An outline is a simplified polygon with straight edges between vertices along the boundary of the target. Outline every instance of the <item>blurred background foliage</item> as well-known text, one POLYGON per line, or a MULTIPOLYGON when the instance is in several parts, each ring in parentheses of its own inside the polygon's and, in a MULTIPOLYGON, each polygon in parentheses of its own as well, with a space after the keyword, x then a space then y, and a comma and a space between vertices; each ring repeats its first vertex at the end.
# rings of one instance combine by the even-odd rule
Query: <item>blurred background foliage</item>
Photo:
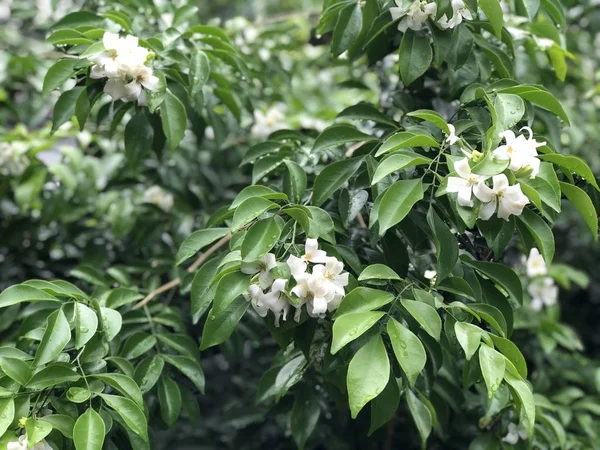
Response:
MULTIPOLYGON (((123 156, 123 129, 106 123, 89 123, 84 132, 69 123, 50 136, 51 109, 59 94, 42 95, 42 81, 47 70, 58 57, 56 50, 44 41, 50 25, 68 12, 110 6, 130 14, 134 24, 145 21, 144 8, 152 5, 150 1, 0 0, 0 288, 32 278, 64 278, 95 286, 128 280, 148 290, 177 275, 171 265, 180 242, 194 230, 205 226, 211 214, 230 202, 241 188, 251 182, 251 166, 239 166, 247 149, 281 127, 317 132, 330 124, 339 111, 361 100, 392 104, 402 111, 404 98, 391 57, 377 63, 378 77, 363 64, 352 66, 329 58, 327 36, 316 36, 312 31, 319 19, 321 0, 266 0, 154 1, 161 20, 138 27, 159 32, 169 27, 179 6, 197 5, 196 22, 222 24, 242 51, 253 56, 258 81, 250 95, 255 114, 246 114, 238 124, 224 113, 221 129, 210 123, 198 123, 204 138, 187 136, 176 153, 154 155, 132 168, 123 156)), ((232 338, 219 349, 202 354, 208 394, 200 398, 200 424, 185 423, 158 436, 156 448, 199 449, 229 448, 244 449, 285 449, 294 447, 287 421, 292 401, 288 396, 278 403, 257 404, 261 378, 279 349, 258 317, 249 313, 232 338)), ((600 347, 597 320, 600 315, 600 279, 596 274, 600 249, 585 230, 580 216, 565 205, 565 213, 555 228, 558 261, 589 274, 589 287, 562 286, 559 305, 550 312, 575 329, 583 348, 569 331, 555 330, 559 349, 547 357, 542 339, 531 339, 536 330, 524 317, 515 339, 536 369, 531 375, 534 388, 564 405, 600 388, 597 369, 600 347)), ((547 126, 553 142, 562 142, 561 152, 583 156, 600 176, 600 10, 595 0, 562 2, 567 10, 567 49, 571 53, 566 81, 558 81, 546 61, 527 57, 527 45, 522 46, 515 62, 521 81, 543 85, 560 99, 572 120, 570 129, 547 126)), ((344 401, 323 395, 321 419, 308 447, 338 449, 407 448, 419 441, 412 423, 402 423, 409 416, 399 413, 397 421, 366 440, 369 419, 361 416, 356 423, 337 411, 347 408, 344 401)), ((0 317, 0 340, 11 339, 9 327, 19 309, 10 309, 0 317)), ((201 333, 186 316, 187 298, 175 299, 190 334, 197 339, 201 333)), ((430 442, 431 448, 467 448, 459 438, 451 443, 430 442)), ((598 208, 599 196, 589 191, 598 208)), ((512 258, 519 261, 519 251, 515 248, 512 258)), ((105 113, 113 114, 105 102, 105 113)))

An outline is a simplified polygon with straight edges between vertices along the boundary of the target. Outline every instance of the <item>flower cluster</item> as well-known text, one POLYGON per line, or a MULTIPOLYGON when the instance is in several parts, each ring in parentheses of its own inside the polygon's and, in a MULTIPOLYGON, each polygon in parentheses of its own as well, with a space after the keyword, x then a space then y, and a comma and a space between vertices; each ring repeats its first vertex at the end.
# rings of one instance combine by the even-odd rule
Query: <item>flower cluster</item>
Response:
POLYGON ((345 288, 348 284, 349 273, 344 271, 344 264, 336 258, 328 256, 325 251, 319 250, 317 239, 307 239, 305 246, 304 254, 299 257, 292 255, 288 257, 286 264, 296 285, 289 291, 285 290, 290 280, 283 278, 274 279, 270 272, 277 267, 277 262, 274 254, 269 253, 257 261, 250 263, 242 263, 241 270, 244 274, 257 275, 256 283, 252 284, 244 295, 261 317, 265 317, 269 311, 273 312, 276 326, 279 326, 280 318, 287 321, 287 314, 292 306, 296 309, 294 319, 299 322, 303 304, 306 305, 307 314, 312 317, 321 317, 328 311, 333 311, 338 308, 345 294, 345 288))
POLYGON ((32 446, 28 442, 27 435, 22 435, 17 441, 9 442, 7 445, 6 450, 52 450, 52 447, 44 440, 41 441, 32 446))
POLYGON ((168 212, 172 209, 174 202, 174 198, 172 194, 166 191, 158 185, 155 185, 148 188, 144 193, 144 203, 152 204, 156 206, 166 212, 168 212))
MULTIPOLYGON (((454 163, 454 170, 458 176, 448 176, 447 192, 457 194, 457 201, 459 205, 466 207, 474 206, 472 195, 480 201, 479 218, 488 221, 496 211, 498 217, 507 220, 512 215, 520 215, 529 201, 522 191, 520 184, 509 185, 508 177, 504 174, 499 174, 492 177, 492 186, 487 186, 486 181, 491 177, 477 174, 472 171, 470 162, 476 158, 475 152, 471 154, 465 152, 468 156, 454 163)), ((524 177, 534 178, 538 175, 540 168, 540 162, 536 148, 545 144, 545 142, 537 142, 533 137, 532 130, 528 127, 523 127, 530 134, 527 138, 523 135, 516 136, 514 132, 509 130, 499 133, 506 143, 493 150, 492 157, 497 161, 509 162, 508 169, 514 172, 516 177, 524 177)), ((449 143, 454 143, 458 140, 453 131, 446 140, 449 143)))
POLYGON ((121 100, 125 102, 136 101, 140 105, 147 105, 145 89, 152 91, 158 89, 159 79, 153 75, 153 70, 145 64, 153 55, 149 50, 139 45, 138 38, 133 36, 120 37, 115 33, 105 32, 103 38, 104 52, 94 55, 87 58, 94 63, 90 72, 90 77, 97 79, 108 78, 103 91, 110 95, 114 101, 121 100))
POLYGON ((540 253, 537 248, 532 248, 529 256, 526 262, 526 270, 528 278, 531 280, 527 288, 528 293, 531 297, 531 308, 535 311, 539 311, 545 306, 551 306, 557 303, 559 290, 552 278, 547 276, 547 267, 543 257, 540 253))
POLYGON ((21 176, 29 166, 30 162, 26 155, 27 151, 27 146, 25 143, 18 141, 12 142, 0 142, 0 174, 6 176, 21 176))
MULTIPOLYGON (((402 0, 396 0, 396 7, 390 8, 390 12, 394 21, 402 18, 398 24, 398 28, 402 33, 409 29, 416 31, 421 30, 425 22, 429 19, 435 20, 437 12, 437 4, 434 2, 428 2, 425 0, 414 0, 407 9, 402 6, 402 0)), ((446 14, 442 15, 436 23, 441 30, 452 29, 461 23, 463 19, 468 20, 473 20, 472 14, 465 5, 463 0, 453 0, 451 4, 453 13, 451 18, 448 18, 446 14)))
POLYGON ((507 433, 502 439, 502 441, 510 445, 515 445, 521 440, 527 440, 528 436, 528 433, 526 429, 511 422, 508 424, 507 433))

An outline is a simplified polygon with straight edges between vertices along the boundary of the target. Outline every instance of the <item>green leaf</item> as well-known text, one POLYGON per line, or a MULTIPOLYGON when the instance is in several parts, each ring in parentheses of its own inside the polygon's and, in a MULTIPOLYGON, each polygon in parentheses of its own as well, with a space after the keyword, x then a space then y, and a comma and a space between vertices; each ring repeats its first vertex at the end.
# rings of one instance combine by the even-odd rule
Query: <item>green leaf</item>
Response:
POLYGON ((387 324, 387 330, 394 353, 399 364, 405 374, 411 386, 414 386, 419 375, 425 366, 427 359, 425 349, 420 339, 411 331, 391 317, 387 324))
POLYGON ((191 97, 194 96, 200 92, 208 80, 210 75, 210 63, 206 54, 199 50, 195 50, 190 60, 189 83, 191 97))
POLYGON ((105 337, 108 342, 112 341, 117 335, 120 331, 122 326, 122 317, 120 313, 114 309, 101 307, 100 309, 101 313, 103 328, 105 333, 105 337))
POLYGON ((312 206, 306 206, 307 209, 312 217, 309 220, 311 232, 311 237, 324 239, 330 243, 335 245, 336 241, 335 234, 335 226, 333 220, 328 212, 318 207, 312 206))
POLYGON ((212 228, 210 229, 200 230, 193 233, 187 238, 183 242, 180 247, 175 258, 175 264, 178 265, 190 258, 203 248, 223 237, 229 233, 229 229, 225 228, 212 228))
POLYGON ((505 130, 512 128, 521 120, 525 112, 525 105, 522 98, 514 94, 498 93, 494 101, 494 106, 498 115, 499 120, 505 130))
POLYGON ((9 357, 2 356, 0 359, 0 367, 6 376, 15 381, 19 384, 23 386, 27 385, 32 375, 32 371, 30 365, 26 362, 20 359, 9 357))
POLYGON ((345 124, 335 124, 322 131, 315 141, 312 150, 313 153, 321 151, 333 147, 339 146, 346 143, 373 140, 373 137, 359 131, 353 126, 345 124))
POLYGON ((201 350, 204 350, 212 346, 220 344, 225 341, 230 337, 239 321, 247 310, 249 303, 242 297, 237 297, 228 307, 225 311, 218 315, 213 314, 213 310, 209 311, 208 317, 203 330, 201 342, 201 350))
POLYGON ((407 116, 416 117, 429 122, 433 124, 442 130, 445 134, 450 134, 450 130, 446 121, 438 112, 431 110, 423 109, 418 110, 407 113, 407 116))
POLYGON ((261 197, 266 199, 275 200, 287 200, 287 196, 268 187, 260 185, 250 185, 240 191, 241 192, 237 195, 228 210, 234 210, 246 200, 253 197, 261 197))
POLYGON ((6 307, 23 302, 33 302, 46 301, 59 302, 59 300, 54 296, 44 291, 24 284, 11 286, 0 293, 0 308, 6 307))
POLYGON ((421 326, 428 334, 438 341, 440 340, 441 329, 442 325, 441 319, 437 311, 433 307, 426 303, 414 300, 401 299, 401 304, 409 313, 421 326))
POLYGON ((102 18, 94 13, 89 11, 82 10, 80 11, 74 12, 66 15, 57 22, 50 27, 52 29, 70 28, 74 28, 85 25, 91 26, 92 25, 98 25, 102 23, 102 18))
POLYGON ((506 336, 508 333, 506 320, 504 316, 500 310, 494 306, 482 303, 478 303, 474 304, 469 304, 470 308, 473 310, 496 331, 502 335, 502 336, 506 336))
POLYGON ((352 418, 356 418, 361 409, 370 401, 382 393, 386 386, 390 376, 390 364, 383 340, 379 334, 376 334, 364 345, 358 351, 349 363, 347 377, 347 386, 350 409, 352 418))
POLYGON ((497 390, 498 390, 505 374, 505 361, 504 356, 483 342, 479 349, 479 360, 480 366, 485 383, 487 387, 488 397, 492 398, 497 390))
POLYGON ((15 415, 15 406, 13 398, 0 398, 0 436, 4 435, 4 434, 12 423, 15 415))
POLYGON ((281 218, 277 216, 274 216, 269 218, 257 221, 247 232, 242 243, 241 250, 241 254, 243 261, 254 261, 259 259, 271 250, 279 240, 282 231, 281 218))
POLYGON ((66 45, 93 44, 93 41, 85 36, 84 34, 72 29, 63 29, 53 32, 46 40, 47 42, 56 45, 66 45))
POLYGON ((466 23, 457 26, 453 29, 448 58, 449 64, 456 70, 461 69, 467 61, 473 52, 474 40, 473 35, 466 23))
POLYGON ((357 287, 347 294, 343 299, 339 307, 334 315, 334 320, 345 314, 367 311, 373 310, 390 303, 394 300, 394 295, 386 291, 363 287, 357 287))
POLYGON ((519 15, 529 17, 527 18, 532 22, 539 9, 540 5, 540 0, 516 0, 515 2, 516 10, 519 15))
POLYGON ((292 202, 300 202, 303 194, 307 186, 307 176, 305 170, 298 164, 289 160, 283 160, 288 170, 284 173, 283 180, 283 189, 284 191, 292 202))
POLYGON ((203 395, 205 391, 205 376, 199 363, 193 359, 186 356, 167 355, 161 355, 165 361, 177 369, 191 381, 203 395))
POLYGON ((240 272, 234 272, 224 275, 219 281, 216 289, 213 307, 211 314, 217 315, 226 310, 233 301, 247 291, 251 281, 251 277, 240 272))
POLYGON ((106 394, 99 394, 100 396, 109 407, 116 411, 127 425, 134 433, 142 438, 144 442, 148 442, 148 427, 147 420, 141 408, 133 401, 127 398, 119 396, 106 394))
MULTIPOLYGON (((377 157, 383 154, 396 151, 402 149, 416 147, 430 147, 439 148, 439 143, 429 135, 425 134, 418 134, 411 132, 402 131, 395 134, 386 139, 377 151, 375 156, 377 157)), ((422 155, 421 158, 425 158, 422 155)))
POLYGON ((483 274, 487 277, 501 286, 515 302, 522 305, 523 292, 523 288, 520 280, 517 274, 512 269, 505 265, 491 262, 475 261, 467 258, 463 258, 464 263, 472 267, 483 274))
POLYGON ((528 384, 524 381, 514 376, 507 370, 504 375, 504 379, 511 388, 514 398, 519 400, 520 408, 524 413, 524 417, 526 420, 525 427, 528 431, 529 435, 533 437, 533 433, 535 422, 535 402, 533 394, 528 384))
POLYGON ((157 339, 182 355, 187 356, 197 361, 200 361, 200 354, 197 342, 192 338, 186 334, 172 333, 160 333, 156 335, 157 339))
POLYGON ((49 423, 53 428, 57 430, 67 438, 69 439, 73 439, 73 435, 75 422, 73 418, 65 414, 52 414, 38 418, 39 421, 49 423))
POLYGON ((57 363, 49 365, 33 375, 27 384, 27 387, 31 389, 37 389, 41 390, 49 387, 79 380, 82 377, 75 371, 73 366, 65 363, 57 363))
POLYGON ((105 436, 105 424, 101 416, 93 408, 88 408, 85 413, 80 416, 75 423, 73 430, 73 439, 76 450, 101 450, 103 447, 105 436))
POLYGON ((400 77, 404 84, 408 86, 425 73, 430 66, 433 58, 433 52, 429 41, 429 37, 425 34, 408 29, 404 34, 401 43, 399 51, 399 56, 400 77))
POLYGON ((407 151, 400 151, 391 155, 380 162, 371 180, 371 186, 379 182, 387 176, 394 172, 419 165, 425 165, 430 163, 431 159, 413 152, 407 151))
POLYGON ((522 222, 523 222, 531 233, 547 264, 551 263, 554 257, 555 247, 554 237, 551 229, 542 218, 526 207, 518 218, 522 222))
POLYGON ((153 355, 143 360, 135 369, 134 378, 143 394, 149 392, 159 379, 164 367, 164 361, 159 355, 153 355))
POLYGON ((279 207, 277 204, 261 197, 253 197, 247 199, 238 206, 233 216, 231 229, 235 231, 252 221, 267 211, 279 207))
POLYGON ((568 172, 575 173, 584 179, 598 190, 600 189, 593 173, 585 161, 580 158, 571 155, 549 154, 540 155, 540 159, 553 163, 567 170, 568 172))
POLYGON ((46 422, 40 421, 39 419, 32 417, 26 418, 25 426, 28 442, 33 443, 37 443, 44 439, 52 430, 52 425, 46 422))
POLYGON ((126 126, 124 136, 125 153, 128 164, 132 167, 137 167, 151 151, 154 138, 154 130, 144 113, 138 112, 129 120, 126 126))
POLYGON ((55 63, 53 66, 49 68, 44 78, 42 95, 48 95, 50 92, 59 87, 70 78, 72 77, 76 70, 74 69, 82 62, 77 59, 62 59, 55 63))
POLYGON ((432 431, 434 420, 432 413, 425 403, 414 394, 411 390, 407 390, 406 396, 409 409, 417 427, 417 429, 421 438, 422 448, 424 449, 428 438, 432 431))
POLYGON ((336 319, 333 325, 333 335, 331 349, 331 354, 335 354, 346 345, 359 337, 372 327, 386 313, 378 311, 376 312, 367 311, 359 312, 347 313, 336 319))
POLYGON ((363 162, 363 157, 358 157, 332 163, 323 169, 317 176, 314 182, 312 204, 315 206, 320 206, 332 197, 333 193, 342 187, 348 180, 359 169, 363 162))
POLYGON ((402 280, 397 273, 387 266, 383 264, 373 264, 366 267, 361 273, 358 278, 358 281, 374 280, 402 280))
POLYGON ((344 118, 356 120, 369 120, 394 127, 398 126, 390 117, 383 113, 376 107, 369 103, 361 102, 345 109, 337 115, 337 118, 344 118))
POLYGON ((433 207, 430 207, 427 216, 427 221, 433 233, 436 250, 437 260, 437 273, 436 277, 438 282, 443 280, 450 275, 458 260, 458 244, 455 237, 449 228, 433 209, 433 207))
POLYGON ((456 321, 454 328, 457 340, 464 351, 467 360, 470 360, 479 347, 483 330, 477 326, 469 323, 456 321))
POLYGON ((121 351, 121 356, 129 360, 137 358, 152 349, 156 343, 156 337, 143 331, 138 331, 129 337, 125 343, 121 351))
POLYGON ((524 357, 519 349, 512 341, 492 334, 490 336, 497 350, 501 352, 515 367, 522 378, 526 380, 528 371, 527 368, 527 364, 524 357))
MULTIPOLYGON (((541 87, 529 85, 520 85, 516 86, 510 87, 501 90, 500 92, 516 94, 525 100, 527 100, 551 112, 569 124, 569 119, 560 102, 550 93, 541 87)), ((555 156, 564 157, 568 159, 574 158, 580 161, 583 161, 578 158, 573 156, 552 154, 553 155, 541 155, 545 158, 540 159, 547 160, 545 156, 555 156)))
POLYGON ((593 203, 587 193, 578 187, 574 185, 562 182, 560 182, 560 188, 561 190, 569 200, 577 209, 583 217, 586 223, 590 229, 595 239, 598 239, 598 217, 593 203))
POLYGON ((121 287, 120 287, 113 290, 109 295, 106 300, 106 306, 109 308, 115 309, 128 304, 135 302, 144 298, 144 296, 135 290, 121 287))
POLYGON ((140 408, 144 409, 145 406, 141 390, 137 383, 129 376, 123 374, 113 373, 106 373, 104 374, 92 374, 91 377, 97 378, 123 395, 128 397, 136 403, 140 408))
POLYGON ((81 303, 76 303, 75 310, 75 347, 78 349, 82 348, 95 334, 98 328, 98 318, 95 312, 87 306, 81 303))
POLYGON ((311 387, 303 387, 294 397, 294 402, 290 417, 290 426, 293 438, 300 450, 305 447, 306 442, 312 433, 318 421, 320 414, 320 407, 319 398, 316 396, 311 387))
POLYGON ((176 423, 182 408, 182 399, 181 392, 177 383, 170 378, 165 376, 160 378, 158 385, 158 394, 161 416, 164 422, 171 428, 176 423))
POLYGON ((492 26, 495 35, 497 39, 501 39, 501 34, 504 22, 503 13, 502 9, 498 0, 479 0, 478 4, 488 19, 492 26))
POLYGON ((333 36, 331 46, 331 50, 334 57, 338 56, 348 49, 353 45, 362 30, 363 17, 361 5, 358 1, 354 6, 349 6, 343 9, 339 15, 336 25, 333 32, 333 36))
POLYGON ((214 300, 215 289, 211 289, 211 284, 214 277, 217 273, 219 268, 220 258, 214 258, 202 265, 194 277, 191 287, 191 314, 195 324, 208 308, 209 304, 214 300))
POLYGON ((81 86, 77 86, 70 90, 62 93, 56 103, 53 110, 53 114, 52 133, 58 130, 59 127, 71 119, 71 118, 75 113, 75 107, 77 100, 85 88, 81 86))
POLYGON ((381 200, 378 211, 379 235, 383 236, 387 230, 391 228, 405 218, 416 203, 423 199, 424 193, 421 178, 410 180, 401 180, 396 182, 385 191, 381 200))
POLYGON ((371 403, 371 422, 369 432, 368 431, 369 437, 375 431, 388 422, 394 417, 399 405, 401 393, 398 382, 393 376, 391 376, 382 394, 376 397, 371 403))
POLYGON ((163 130, 166 136, 169 150, 175 150, 184 136, 187 125, 187 116, 185 108, 181 101, 169 90, 167 90, 163 101, 160 106, 160 116, 163 130))
POLYGON ((47 324, 42 340, 36 352, 33 364, 35 366, 43 365, 55 359, 62 351, 69 341, 71 337, 70 327, 66 317, 62 309, 58 309, 48 317, 47 324))

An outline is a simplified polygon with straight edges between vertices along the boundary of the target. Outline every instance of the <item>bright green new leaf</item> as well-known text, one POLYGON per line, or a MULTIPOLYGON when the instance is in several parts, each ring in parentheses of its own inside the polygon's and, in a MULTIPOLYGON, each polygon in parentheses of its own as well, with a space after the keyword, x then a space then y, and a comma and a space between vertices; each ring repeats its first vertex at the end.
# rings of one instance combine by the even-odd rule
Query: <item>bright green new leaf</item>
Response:
POLYGON ((23 386, 27 385, 32 375, 32 370, 29 363, 19 358, 15 358, 6 356, 2 356, 0 359, 0 367, 6 376, 23 386))
POLYGON ((366 267, 361 273, 358 278, 358 281, 374 280, 401 280, 398 274, 389 267, 383 264, 373 264, 366 267))
POLYGON ((15 413, 15 406, 13 398, 0 398, 0 436, 2 436, 7 430, 13 421, 15 413))
POLYGON ((85 413, 80 416, 75 423, 73 430, 73 439, 76 450, 101 450, 103 447, 105 436, 105 424, 101 416, 93 408, 88 408, 85 413))
POLYGON ((485 383, 487 387, 488 397, 492 398, 494 394, 498 389, 504 377, 506 366, 504 356, 483 342, 479 349, 479 360, 480 366, 485 383))
POLYGON ((477 326, 469 323, 456 321, 454 328, 457 340, 464 351, 467 360, 470 360, 479 347, 483 330, 477 326))
POLYGON ((498 0, 479 0, 478 4, 490 22, 494 31, 496 38, 500 39, 504 21, 503 15, 503 11, 498 0))
POLYGON ((9 287, 0 293, 0 308, 6 307, 23 302, 32 302, 49 301, 58 302, 59 300, 54 296, 42 290, 24 284, 20 284, 9 287))
POLYGON ((438 341, 440 340, 442 324, 441 319, 437 311, 433 307, 426 303, 414 300, 401 299, 401 304, 428 334, 438 341))
POLYGON ((345 314, 373 310, 390 303, 394 300, 394 294, 380 290, 364 287, 357 287, 348 293, 343 299, 333 318, 336 319, 345 314))
POLYGON ((370 311, 347 313, 336 319, 333 325, 333 335, 331 349, 331 353, 335 354, 346 345, 359 337, 372 327, 386 313, 378 311, 374 312, 370 311))
POLYGON ((27 384, 27 388, 41 390, 49 387, 79 380, 81 378, 80 374, 76 372, 75 367, 65 363, 56 363, 49 365, 33 375, 27 384))
POLYGON ((352 418, 356 418, 361 409, 370 401, 382 393, 388 382, 390 375, 390 364, 383 340, 379 334, 376 334, 362 347, 358 351, 351 360, 348 367, 347 380, 347 385, 349 402, 352 418))

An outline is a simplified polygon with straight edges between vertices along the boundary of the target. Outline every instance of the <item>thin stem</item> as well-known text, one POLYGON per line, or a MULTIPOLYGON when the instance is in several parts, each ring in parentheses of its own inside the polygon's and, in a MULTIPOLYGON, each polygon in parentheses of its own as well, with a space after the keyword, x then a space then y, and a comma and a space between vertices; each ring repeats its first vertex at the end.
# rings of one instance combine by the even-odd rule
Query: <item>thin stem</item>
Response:
MULTIPOLYGON (((187 270, 189 272, 195 272, 207 259, 224 245, 229 242, 232 236, 230 232, 214 244, 204 253, 199 256, 196 260, 187 270)), ((180 277, 178 277, 150 292, 145 298, 135 305, 132 309, 135 310, 142 308, 159 295, 179 285, 182 281, 180 277)))

